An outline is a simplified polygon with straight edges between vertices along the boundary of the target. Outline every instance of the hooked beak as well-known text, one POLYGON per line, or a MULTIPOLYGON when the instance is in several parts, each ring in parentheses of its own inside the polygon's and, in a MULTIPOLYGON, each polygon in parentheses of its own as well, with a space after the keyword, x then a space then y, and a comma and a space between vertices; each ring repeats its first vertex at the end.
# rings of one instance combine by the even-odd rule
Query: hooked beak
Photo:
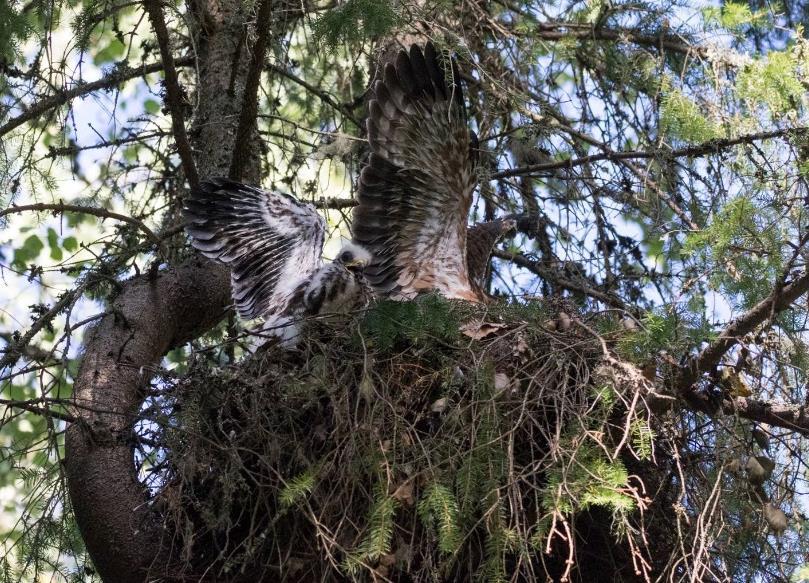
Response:
POLYGON ((360 268, 364 268, 367 263, 361 259, 356 258, 349 261, 344 264, 347 268, 351 268, 355 269, 360 268))

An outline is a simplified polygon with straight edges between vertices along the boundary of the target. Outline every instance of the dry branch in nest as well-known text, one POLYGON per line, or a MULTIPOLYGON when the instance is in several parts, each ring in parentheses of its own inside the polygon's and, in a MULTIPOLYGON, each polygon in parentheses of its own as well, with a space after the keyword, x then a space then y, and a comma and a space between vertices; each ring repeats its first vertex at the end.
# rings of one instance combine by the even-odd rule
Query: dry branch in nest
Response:
POLYGON ((313 328, 294 353, 272 348, 233 367, 219 368, 197 353, 187 377, 173 385, 150 409, 162 411, 149 425, 153 450, 141 474, 150 475, 155 511, 164 514, 166 531, 177 542, 169 571, 215 580, 437 580, 498 579, 517 575, 531 579, 585 577, 588 570, 608 568, 642 575, 647 572, 640 510, 646 506, 640 479, 631 475, 624 460, 651 456, 651 436, 638 371, 605 355, 603 343, 569 306, 549 303, 479 308, 428 296, 406 303, 384 302, 340 331, 313 328), (600 524, 611 541, 609 551, 575 570, 577 529, 600 524), (573 325, 558 325, 562 313, 573 325))

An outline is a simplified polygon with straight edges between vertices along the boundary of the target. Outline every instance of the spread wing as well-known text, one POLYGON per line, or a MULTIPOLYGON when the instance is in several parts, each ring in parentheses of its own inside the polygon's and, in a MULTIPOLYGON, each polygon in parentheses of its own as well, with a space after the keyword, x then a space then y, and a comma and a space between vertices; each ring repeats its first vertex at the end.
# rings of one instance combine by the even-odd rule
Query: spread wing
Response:
MULTIPOLYGON (((472 142, 476 140, 468 128, 461 89, 458 83, 447 83, 441 62, 432 44, 428 43, 423 53, 417 45, 411 47, 409 55, 401 50, 395 64, 387 64, 382 78, 374 84, 375 99, 370 100, 367 127, 371 153, 369 163, 362 171, 359 183, 358 206, 354 209, 352 230, 354 240, 371 252, 373 260, 363 273, 376 290, 408 297, 422 290, 436 289, 447 296, 480 299, 470 283, 466 262, 466 225, 475 185, 475 159, 472 142)), ((453 80, 458 81, 453 67, 453 80)))
POLYGON ((189 223, 186 228, 194 247, 208 257, 230 265, 234 301, 240 316, 245 319, 280 313, 286 308, 298 284, 320 267, 325 228, 325 222, 311 205, 303 204, 286 194, 265 191, 222 178, 215 178, 201 184, 185 202, 184 214, 189 223))

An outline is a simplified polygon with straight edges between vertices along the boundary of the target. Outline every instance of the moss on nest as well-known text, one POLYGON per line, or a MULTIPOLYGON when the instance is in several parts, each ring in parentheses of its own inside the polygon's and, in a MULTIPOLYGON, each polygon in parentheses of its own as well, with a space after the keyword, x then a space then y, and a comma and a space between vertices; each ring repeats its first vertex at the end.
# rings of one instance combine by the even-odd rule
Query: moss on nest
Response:
POLYGON ((339 578, 410 580, 505 580, 516 574, 529 579, 561 576, 568 567, 566 552, 558 561, 553 558, 573 514, 594 504, 608 510, 616 524, 628 526, 637 500, 618 451, 643 441, 649 425, 629 403, 632 383, 616 383, 603 373, 603 344, 566 304, 544 302, 479 307, 426 296, 410 303, 382 302, 343 329, 312 329, 294 353, 271 348, 232 367, 217 368, 200 356, 192 364, 188 376, 175 386, 174 411, 158 438, 167 468, 155 507, 165 513, 167 529, 178 542, 177 558, 191 574, 217 580, 334 580, 339 578), (567 330, 551 330, 547 325, 560 310, 570 313, 574 322, 567 330), (609 423, 628 420, 634 434, 627 439, 609 423))

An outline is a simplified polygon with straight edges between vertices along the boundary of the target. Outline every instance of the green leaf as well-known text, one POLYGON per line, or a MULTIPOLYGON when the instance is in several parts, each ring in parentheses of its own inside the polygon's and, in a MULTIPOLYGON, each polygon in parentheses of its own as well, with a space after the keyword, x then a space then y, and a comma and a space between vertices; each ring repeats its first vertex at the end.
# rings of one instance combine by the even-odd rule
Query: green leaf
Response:
POLYGON ((48 228, 47 234, 48 244, 50 248, 50 258, 56 261, 61 261, 63 258, 63 254, 62 249, 59 244, 58 235, 53 228, 48 228))
POLYGON ((38 236, 33 234, 26 238, 21 246, 14 251, 14 258, 12 263, 17 267, 24 269, 29 263, 37 258, 44 247, 43 243, 38 236))
POLYGON ((97 52, 93 60, 94 65, 99 65, 119 60, 124 55, 126 48, 125 44, 120 40, 114 37, 106 46, 97 52))
POLYGON ((140 145, 130 145, 123 149, 123 155, 124 159, 128 162, 133 163, 137 162, 138 158, 138 154, 140 149, 140 145))
POLYGON ((543 492, 543 507, 567 514, 594 506, 604 507, 615 513, 627 513, 635 508, 635 500, 625 492, 629 475, 621 460, 609 460, 602 451, 587 441, 576 446, 570 444, 571 459, 566 459, 557 463, 548 473, 548 483, 543 492))
POLYGON ((70 236, 63 239, 62 243, 62 247, 66 250, 70 252, 75 252, 78 248, 78 243, 76 237, 70 236))
POLYGON ((144 109, 149 115, 154 115, 160 112, 161 108, 160 103, 153 99, 146 99, 144 103, 144 109))

